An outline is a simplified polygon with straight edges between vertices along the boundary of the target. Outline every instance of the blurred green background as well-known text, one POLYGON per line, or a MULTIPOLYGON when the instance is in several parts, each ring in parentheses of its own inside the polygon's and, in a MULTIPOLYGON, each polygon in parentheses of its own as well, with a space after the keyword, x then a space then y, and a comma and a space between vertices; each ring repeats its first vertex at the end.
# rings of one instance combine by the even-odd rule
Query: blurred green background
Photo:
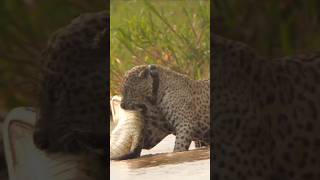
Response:
MULTIPOLYGON (((161 1, 155 0, 150 0, 146 2, 142 0, 111 0, 110 5, 111 23, 110 46, 111 56, 111 94, 119 94, 119 85, 124 72, 136 64, 157 63, 162 64, 189 75, 193 78, 204 79, 209 77, 209 59, 210 47, 209 43, 210 11, 208 0, 165 0, 161 1)), ((50 34, 58 28, 69 23, 71 19, 84 12, 104 10, 107 3, 96 0, 57 0, 51 1, 29 0, 0 0, 0 113, 16 106, 34 104, 35 88, 37 81, 36 73, 41 51, 44 47, 50 34)), ((282 1, 272 0, 266 1, 244 0, 239 1, 233 0, 213 0, 213 14, 214 24, 211 25, 215 32, 224 36, 237 40, 244 41, 266 57, 279 57, 307 51, 320 49, 320 1, 314 0, 286 0, 282 1)))
POLYGON ((213 15, 214 23, 213 28, 216 33, 236 40, 243 41, 251 46, 264 56, 270 58, 279 57, 316 50, 320 48, 320 0, 270 0, 266 1, 246 0, 213 0, 213 15))
POLYGON ((200 79, 209 79, 210 69, 210 0, 150 0, 146 1, 142 0, 135 0, 127 1, 111 0, 110 9, 111 22, 110 43, 110 49, 111 57, 110 62, 111 68, 110 91, 112 95, 119 94, 119 87, 124 73, 135 65, 148 64, 160 64, 182 73, 188 74, 191 78, 200 79))
POLYGON ((71 19, 85 12, 94 12, 106 9, 106 2, 98 0, 55 0, 51 1, 37 0, 0 0, 0 112, 4 112, 16 106, 29 106, 35 104, 35 89, 38 82, 36 74, 38 69, 38 64, 41 52, 45 46, 50 34, 59 28, 69 23, 71 19))

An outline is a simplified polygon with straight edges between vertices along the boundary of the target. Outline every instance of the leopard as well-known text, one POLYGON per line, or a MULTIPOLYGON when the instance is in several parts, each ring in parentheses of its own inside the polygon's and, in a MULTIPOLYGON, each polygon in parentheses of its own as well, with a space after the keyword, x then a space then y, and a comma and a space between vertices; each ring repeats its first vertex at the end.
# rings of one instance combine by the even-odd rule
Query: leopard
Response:
POLYGON ((215 33, 211 40, 211 47, 213 47, 212 58, 211 79, 212 83, 211 90, 211 119, 212 131, 211 146, 214 146, 211 166, 213 179, 218 180, 246 180, 250 179, 261 180, 303 180, 320 179, 320 155, 320 132, 320 52, 310 52, 303 54, 298 54, 277 58, 266 58, 257 53, 255 49, 242 42, 226 38, 215 33))
MULTIPOLYGON (((120 104, 122 97, 118 96, 114 96, 110 98, 111 100, 110 106, 111 108, 112 114, 110 118, 110 124, 113 124, 114 128, 111 132, 110 139, 110 160, 124 160, 136 158, 140 157, 142 149, 150 150, 158 144, 167 136, 172 133, 170 126, 166 120, 157 107, 147 102, 146 109, 136 109, 135 111, 125 110, 120 107, 120 104), (129 150, 123 147, 128 147, 129 146, 133 149, 129 150)), ((199 148, 206 147, 206 143, 199 141, 195 141, 195 148, 199 148)))
POLYGON ((108 138, 107 114, 110 114, 107 98, 108 91, 109 73, 107 65, 110 56, 108 38, 109 40, 109 15, 107 11, 102 11, 98 12, 90 12, 82 14, 72 19, 70 23, 54 32, 50 38, 45 48, 42 53, 40 65, 37 110, 37 117, 33 139, 37 148, 50 152, 66 152, 93 151, 105 149, 108 138))
MULTIPOLYGON (((191 142, 200 140, 206 143, 206 145, 210 144, 210 80, 195 80, 190 78, 186 75, 179 73, 161 65, 149 64, 151 65, 139 65, 134 67, 126 72, 123 78, 121 90, 123 98, 121 102, 121 108, 128 110, 139 110, 143 111, 151 107, 159 111, 163 118, 158 121, 150 120, 150 124, 161 127, 170 133, 176 136, 173 152, 187 151, 189 149, 191 142)), ((151 128, 146 128, 150 130, 146 132, 146 137, 152 136, 153 133, 151 128)))

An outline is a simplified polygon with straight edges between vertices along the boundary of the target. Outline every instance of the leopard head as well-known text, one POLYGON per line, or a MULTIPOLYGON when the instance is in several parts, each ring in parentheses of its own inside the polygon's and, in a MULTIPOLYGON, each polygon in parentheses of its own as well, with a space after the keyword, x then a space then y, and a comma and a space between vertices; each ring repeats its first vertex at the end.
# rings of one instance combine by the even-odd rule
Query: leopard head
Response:
POLYGON ((140 66, 137 66, 126 72, 122 85, 122 94, 123 98, 121 102, 121 108, 128 110, 145 110, 146 106, 144 102, 148 102, 152 104, 155 104, 157 92, 159 84, 159 76, 157 67, 154 65, 144 65, 140 66))

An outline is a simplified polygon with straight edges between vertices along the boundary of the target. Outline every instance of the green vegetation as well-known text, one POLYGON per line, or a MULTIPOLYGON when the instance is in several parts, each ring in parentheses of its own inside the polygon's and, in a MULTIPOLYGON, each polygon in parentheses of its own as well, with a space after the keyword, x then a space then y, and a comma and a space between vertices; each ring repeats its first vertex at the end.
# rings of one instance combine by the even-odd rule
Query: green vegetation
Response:
POLYGON ((161 64, 171 68, 179 72, 187 74, 191 77, 197 79, 208 79, 210 72, 210 4, 209 0, 198 1, 190 0, 164 0, 160 1, 154 0, 145 1, 141 0, 125 1, 111 0, 110 9, 111 22, 110 43, 110 50, 111 56, 110 63, 111 77, 110 82, 111 94, 119 94, 119 86, 124 73, 133 66, 144 64, 161 64))
POLYGON ((28 106, 33 105, 36 94, 35 89, 38 83, 36 75, 41 52, 45 46, 50 34, 59 28, 69 23, 71 19, 85 12, 99 11, 107 8, 105 1, 95 0, 59 0, 49 1, 21 0, 1 0, 0 3, 0 85, 0 111, 6 111, 17 106, 28 106))
POLYGON ((311 50, 319 50, 320 46, 320 10, 320 1, 316 0, 309 0, 281 1, 275 0, 261 1, 243 0, 239 1, 231 0, 213 0, 213 10, 214 28, 215 32, 227 37, 245 42, 254 48, 265 57, 280 57, 290 55, 297 53, 308 52, 311 50))

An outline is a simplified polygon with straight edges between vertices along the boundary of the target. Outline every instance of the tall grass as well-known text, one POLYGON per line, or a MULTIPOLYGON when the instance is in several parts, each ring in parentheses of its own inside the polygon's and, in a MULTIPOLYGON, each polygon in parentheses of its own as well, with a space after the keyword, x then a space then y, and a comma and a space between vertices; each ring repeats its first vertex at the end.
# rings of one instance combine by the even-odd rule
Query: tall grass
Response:
POLYGON ((183 0, 177 1, 157 1, 153 0, 145 1, 140 0, 132 1, 118 1, 112 0, 110 8, 111 26, 110 40, 111 44, 110 50, 111 56, 110 62, 111 70, 110 88, 112 94, 118 94, 121 81, 124 74, 127 70, 136 65, 147 64, 161 64, 179 72, 184 73, 195 79, 209 79, 210 68, 210 5, 208 0, 204 1, 183 0))

